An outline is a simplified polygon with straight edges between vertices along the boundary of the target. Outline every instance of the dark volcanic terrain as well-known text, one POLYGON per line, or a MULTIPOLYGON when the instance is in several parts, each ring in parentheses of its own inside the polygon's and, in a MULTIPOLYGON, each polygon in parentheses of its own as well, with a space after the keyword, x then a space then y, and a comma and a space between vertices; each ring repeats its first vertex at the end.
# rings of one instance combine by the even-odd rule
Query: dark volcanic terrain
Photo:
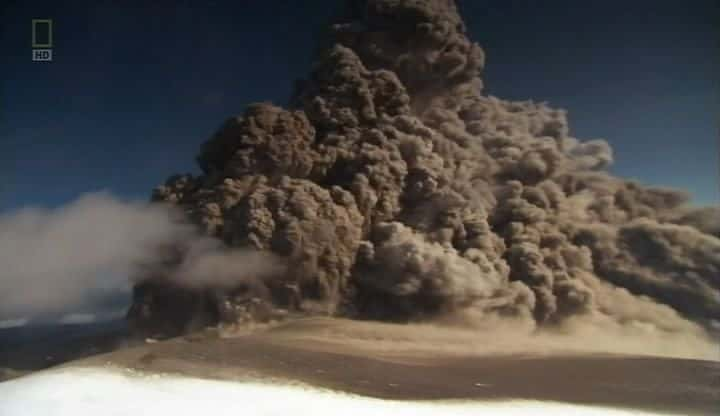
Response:
POLYGON ((222 338, 209 332, 145 345, 91 358, 71 364, 75 366, 115 366, 150 373, 165 373, 204 378, 240 381, 258 380, 282 384, 300 384, 380 398, 399 400, 462 399, 487 400, 530 399, 648 410, 684 414, 713 414, 720 403, 720 363, 711 361, 643 356, 615 355, 569 351, 559 353, 505 354, 490 352, 472 352, 472 346, 458 333, 456 338, 443 340, 449 348, 438 348, 439 336, 422 336, 429 328, 310 318, 273 328, 222 338))

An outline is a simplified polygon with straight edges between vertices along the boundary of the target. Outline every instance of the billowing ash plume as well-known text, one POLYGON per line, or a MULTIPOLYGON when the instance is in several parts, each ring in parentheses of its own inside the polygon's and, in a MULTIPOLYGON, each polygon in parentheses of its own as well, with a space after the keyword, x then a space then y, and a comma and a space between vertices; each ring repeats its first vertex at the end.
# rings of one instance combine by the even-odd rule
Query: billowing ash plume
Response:
MULTIPOLYGON (((266 104, 253 104, 241 115, 230 119, 202 147, 197 160, 204 173, 198 177, 174 176, 154 191, 153 200, 178 204, 196 224, 231 247, 249 247, 274 253, 281 259, 284 269, 268 278, 245 281, 233 287, 208 285, 201 290, 180 289, 151 269, 137 288, 130 316, 141 328, 161 316, 182 326, 195 317, 185 317, 177 311, 199 310, 212 322, 238 320, 236 311, 277 310, 391 320, 427 319, 454 314, 494 319, 506 317, 529 321, 533 326, 555 327, 580 319, 668 331, 699 330, 691 320, 704 324, 720 319, 720 245, 717 208, 689 209, 684 192, 648 187, 609 175, 603 170, 614 160, 610 146, 603 140, 582 141, 570 136, 565 111, 530 101, 513 102, 482 94, 483 50, 466 37, 464 25, 452 0, 372 0, 350 3, 343 22, 332 27, 328 47, 320 55, 309 77, 298 84, 289 110, 266 104)), ((179 267, 181 255, 166 267, 179 267)))

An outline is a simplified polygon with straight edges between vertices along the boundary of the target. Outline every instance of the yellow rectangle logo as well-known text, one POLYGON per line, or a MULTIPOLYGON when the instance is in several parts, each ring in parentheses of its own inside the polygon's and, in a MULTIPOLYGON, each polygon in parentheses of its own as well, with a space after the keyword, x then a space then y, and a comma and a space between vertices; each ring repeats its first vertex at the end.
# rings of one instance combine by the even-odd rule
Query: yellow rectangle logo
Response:
POLYGON ((53 44, 53 24, 52 19, 32 19, 32 48, 52 48, 53 44), (47 30, 47 36, 42 36, 44 27, 42 26, 46 26, 47 30), (41 36, 37 36, 39 31, 41 36))

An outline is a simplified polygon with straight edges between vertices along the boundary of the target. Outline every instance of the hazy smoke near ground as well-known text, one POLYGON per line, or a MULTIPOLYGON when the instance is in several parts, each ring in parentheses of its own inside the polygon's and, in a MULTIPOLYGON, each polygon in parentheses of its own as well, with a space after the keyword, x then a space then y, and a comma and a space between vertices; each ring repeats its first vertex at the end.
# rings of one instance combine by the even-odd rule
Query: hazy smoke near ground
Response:
MULTIPOLYGON (((85 307, 101 294, 129 291, 131 283, 127 276, 136 275, 141 264, 156 264, 162 246, 182 244, 191 248, 192 256, 188 256, 182 267, 167 278, 175 284, 193 286, 207 276, 213 276, 213 284, 217 285, 242 276, 216 273, 217 268, 232 268, 241 260, 245 270, 255 277, 277 266, 264 260, 267 256, 246 251, 229 259, 227 254, 218 250, 216 241, 200 235, 190 226, 177 220, 174 212, 161 204, 150 205, 119 200, 106 193, 88 194, 69 204, 53 210, 39 209, 26 209, 0 217, 0 320, 26 317, 57 318, 63 314, 85 307)), ((93 315, 75 315, 89 320, 93 315)))
POLYGON ((350 2, 339 23, 330 28, 328 46, 319 56, 308 78, 298 83, 290 110, 263 103, 249 106, 242 115, 230 118, 201 148, 197 160, 204 174, 173 176, 154 191, 153 200, 177 204, 194 223, 229 247, 248 247, 274 253, 289 264, 287 271, 240 289, 224 287, 218 295, 179 292, 150 280, 136 287, 136 300, 130 315, 141 326, 159 315, 171 320, 193 319, 168 312, 193 303, 213 320, 223 320, 222 309, 250 300, 296 311, 398 321, 461 317, 477 322, 519 321, 532 328, 576 328, 584 323, 641 331, 702 337, 701 325, 720 319, 720 246, 715 207, 703 210, 688 208, 685 192, 645 186, 609 175, 604 169, 614 160, 610 146, 603 140, 582 141, 571 136, 565 111, 530 101, 514 102, 482 94, 481 72, 486 62, 481 47, 467 38, 462 20, 452 0, 370 0, 350 2))

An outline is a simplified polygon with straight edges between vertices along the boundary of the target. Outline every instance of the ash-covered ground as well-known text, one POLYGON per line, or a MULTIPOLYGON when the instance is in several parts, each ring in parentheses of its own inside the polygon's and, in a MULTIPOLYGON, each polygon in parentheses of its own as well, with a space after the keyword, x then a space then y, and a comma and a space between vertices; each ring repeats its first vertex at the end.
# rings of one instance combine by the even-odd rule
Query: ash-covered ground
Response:
POLYGON ((209 412, 219 415, 246 414, 453 415, 543 415, 547 414, 602 415, 715 415, 720 398, 717 382, 720 372, 720 363, 701 360, 595 353, 608 348, 602 345, 561 344, 554 337, 538 336, 519 342, 511 331, 481 338, 474 331, 423 324, 390 324, 330 318, 306 318, 262 329, 218 337, 216 332, 208 331, 103 354, 0 384, 0 412, 4 415, 70 415, 171 413, 181 415, 209 412))

